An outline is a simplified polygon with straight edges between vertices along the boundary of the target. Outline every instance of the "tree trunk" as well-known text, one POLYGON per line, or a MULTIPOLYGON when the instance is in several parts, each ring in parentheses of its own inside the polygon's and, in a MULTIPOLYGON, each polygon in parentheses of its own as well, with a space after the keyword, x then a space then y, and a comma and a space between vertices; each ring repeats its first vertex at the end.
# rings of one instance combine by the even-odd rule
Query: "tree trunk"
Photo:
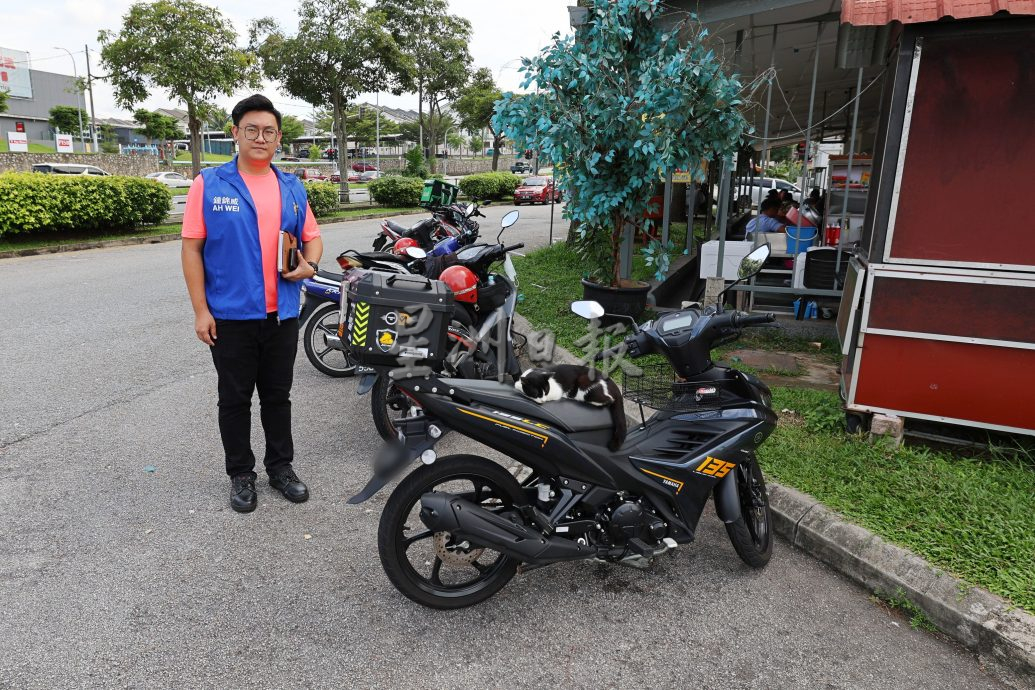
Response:
POLYGON ((201 165, 201 153, 200 148, 201 144, 200 131, 201 123, 197 113, 196 105, 192 102, 188 102, 188 123, 190 139, 190 143, 192 167, 192 177, 196 177, 200 173, 201 165))
POLYGON ((423 125, 424 127, 423 106, 423 82, 418 83, 418 145, 423 155, 426 153, 424 148, 423 125))
POLYGON ((427 159, 429 170, 433 175, 437 170, 437 160, 436 156, 437 140, 437 133, 435 125, 435 108, 433 99, 431 94, 429 94, 428 141, 429 139, 429 149, 427 159))
POLYGON ((340 98, 333 98, 333 104, 334 117, 337 131, 338 143, 337 156, 340 181, 339 201, 346 204, 350 202, 350 194, 348 184, 347 153, 347 144, 344 112, 344 108, 340 98))
POLYGON ((569 248, 575 249, 580 238, 579 231, 579 221, 571 219, 566 239, 566 243, 569 248))
POLYGON ((493 147, 492 170, 494 172, 498 170, 498 163, 500 155, 500 147, 504 139, 503 133, 497 134, 490 129, 493 134, 493 147))

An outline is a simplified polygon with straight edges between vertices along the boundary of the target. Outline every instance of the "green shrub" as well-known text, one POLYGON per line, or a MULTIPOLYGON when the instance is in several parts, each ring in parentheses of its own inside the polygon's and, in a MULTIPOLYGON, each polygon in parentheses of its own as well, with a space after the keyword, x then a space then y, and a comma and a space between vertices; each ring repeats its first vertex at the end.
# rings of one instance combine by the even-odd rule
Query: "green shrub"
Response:
POLYGON ((418 178, 422 180, 427 178, 429 174, 425 159, 422 152, 419 148, 415 147, 407 152, 404 156, 406 163, 404 170, 402 171, 402 175, 408 177, 418 178))
POLYGON ((402 207, 417 206, 420 200, 423 184, 422 180, 413 177, 391 176, 386 176, 371 181, 369 188, 370 193, 374 201, 382 205, 396 207, 402 207))
POLYGON ((471 175, 462 178, 459 183, 462 192, 469 198, 482 200, 489 199, 499 199, 505 196, 511 196, 523 178, 506 172, 491 172, 471 175))
POLYGON ((308 157, 310 161, 319 161, 322 154, 319 146, 314 143, 308 147, 308 157))
POLYGON ((339 209, 339 185, 331 182, 311 181, 304 182, 309 205, 316 217, 325 216, 339 209))
POLYGON ((169 189, 156 181, 132 177, 59 176, 34 173, 5 173, 0 176, 0 235, 55 230, 73 230, 78 231, 131 229, 143 223, 161 223, 168 215, 171 196, 169 189))

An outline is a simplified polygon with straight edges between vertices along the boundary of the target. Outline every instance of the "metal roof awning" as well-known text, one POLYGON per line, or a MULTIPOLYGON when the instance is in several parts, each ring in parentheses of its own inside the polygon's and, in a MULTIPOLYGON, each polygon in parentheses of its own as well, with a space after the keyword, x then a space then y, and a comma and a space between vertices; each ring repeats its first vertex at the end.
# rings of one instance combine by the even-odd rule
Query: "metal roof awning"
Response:
POLYGON ((947 17, 958 20, 992 16, 1000 12, 1012 14, 1035 14, 1035 0, 845 0, 841 10, 841 22, 858 26, 878 26, 888 24, 895 21, 905 24, 939 21, 947 17))

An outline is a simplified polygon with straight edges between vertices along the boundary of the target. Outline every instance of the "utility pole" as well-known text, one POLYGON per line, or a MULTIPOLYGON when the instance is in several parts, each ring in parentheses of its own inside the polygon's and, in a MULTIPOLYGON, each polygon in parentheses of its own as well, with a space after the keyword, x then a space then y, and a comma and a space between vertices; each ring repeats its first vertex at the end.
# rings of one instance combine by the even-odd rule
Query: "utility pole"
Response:
POLYGON ((89 52, 89 47, 84 45, 86 59, 87 81, 89 92, 91 122, 92 144, 93 153, 99 152, 97 133, 96 120, 94 105, 92 85, 92 77, 90 69, 89 52))

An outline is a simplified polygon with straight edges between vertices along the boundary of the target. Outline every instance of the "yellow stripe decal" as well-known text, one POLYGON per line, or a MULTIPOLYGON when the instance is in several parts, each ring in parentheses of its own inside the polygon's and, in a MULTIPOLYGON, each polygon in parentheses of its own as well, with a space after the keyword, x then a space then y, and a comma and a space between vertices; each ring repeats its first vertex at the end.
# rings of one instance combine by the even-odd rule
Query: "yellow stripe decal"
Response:
POLYGON ((679 481, 674 479, 651 471, 643 468, 639 468, 641 471, 658 478, 669 481, 677 485, 676 493, 678 494, 684 486, 684 482, 679 481))
POLYGON ((497 419, 485 416, 467 410, 461 409, 459 411, 465 414, 489 421, 502 426, 507 427, 525 434, 542 439, 541 447, 544 447, 549 439, 546 435, 537 433, 499 420, 497 419))

